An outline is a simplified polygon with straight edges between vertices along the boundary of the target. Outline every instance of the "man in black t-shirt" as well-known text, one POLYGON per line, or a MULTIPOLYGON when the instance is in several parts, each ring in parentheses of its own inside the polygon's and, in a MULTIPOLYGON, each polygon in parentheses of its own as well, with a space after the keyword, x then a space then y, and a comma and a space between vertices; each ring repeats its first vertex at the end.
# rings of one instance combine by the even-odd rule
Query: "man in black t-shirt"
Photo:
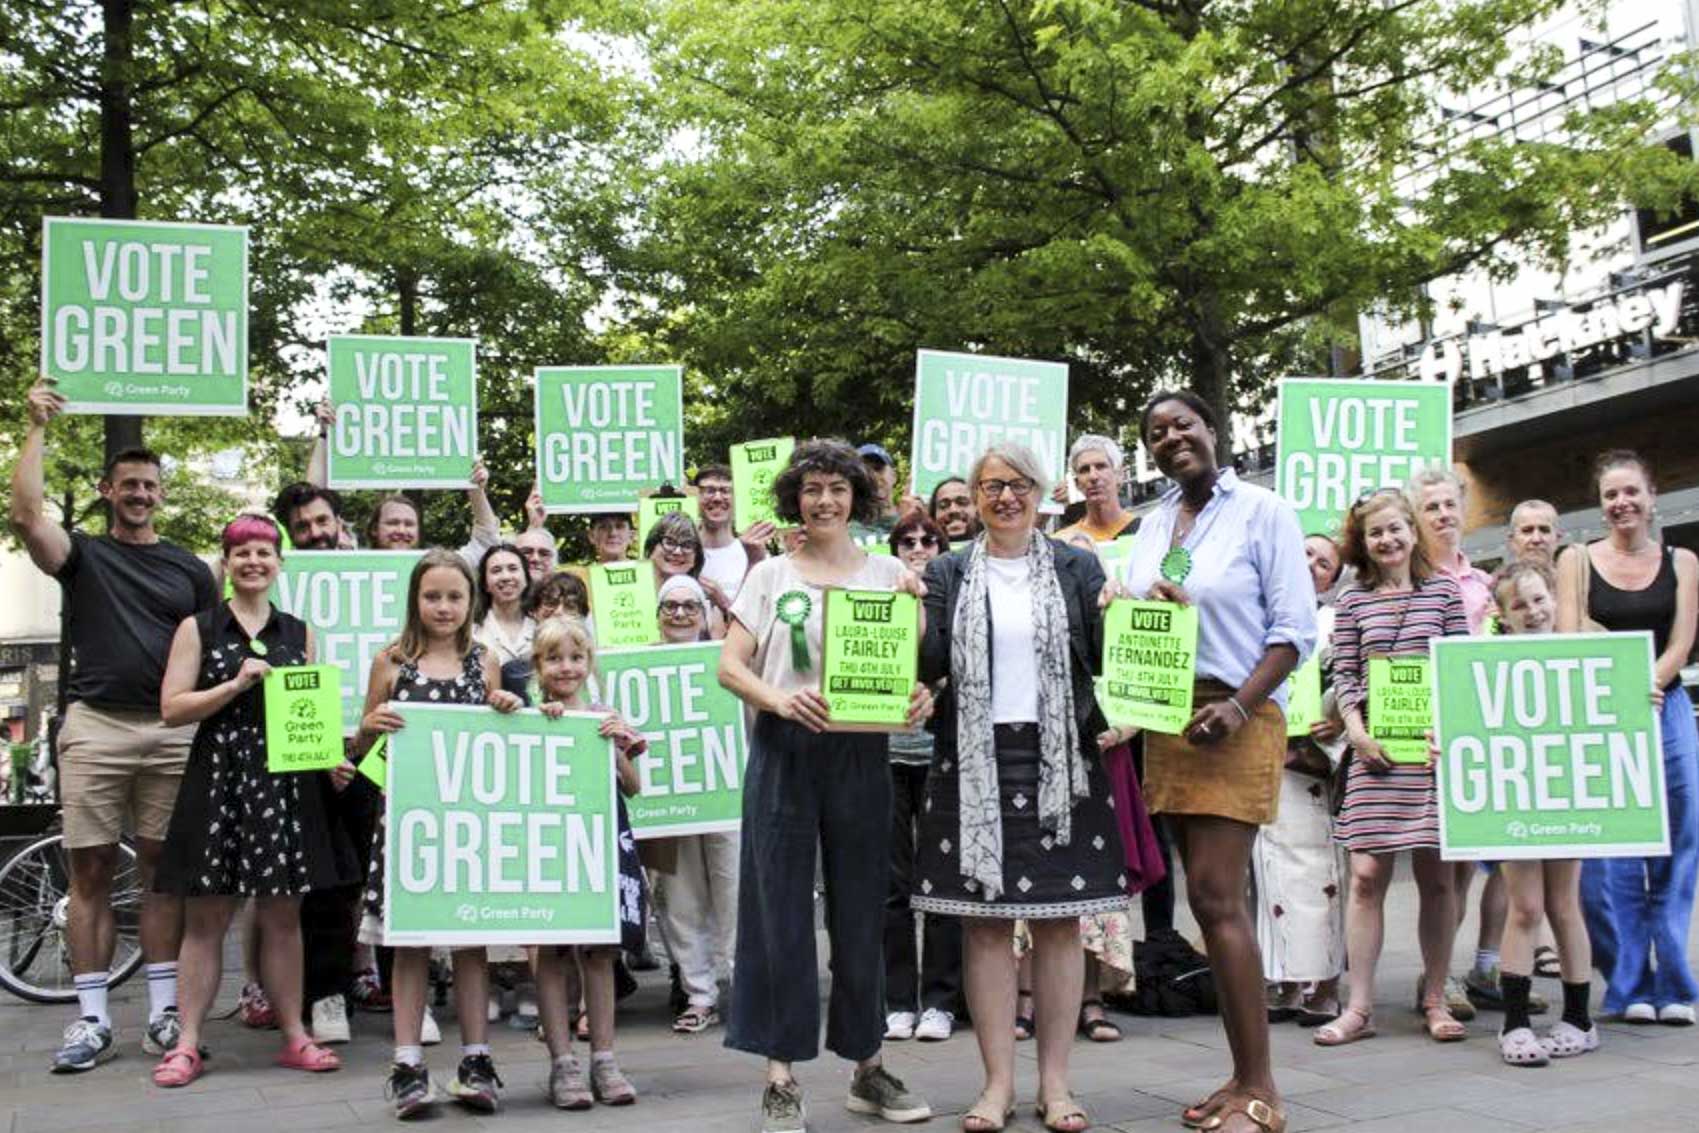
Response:
POLYGON ((152 515, 164 499, 159 457, 144 449, 125 450, 110 461, 97 488, 111 510, 110 534, 98 537, 68 532, 46 515, 43 458, 47 424, 64 409, 64 400, 48 382, 39 382, 28 392, 29 427, 11 483, 10 523, 38 567, 61 582, 72 658, 68 707, 58 739, 63 839, 71 860, 69 939, 80 1010, 51 1066, 56 1073, 88 1070, 116 1053, 106 993, 116 934, 110 899, 120 837, 127 825, 135 834, 143 896, 139 933, 147 968, 150 1013, 143 1049, 159 1055, 175 1046, 180 1031, 175 1003, 176 961, 182 921, 182 900, 150 892, 153 869, 161 850, 195 727, 166 728, 160 718, 160 685, 172 637, 182 620, 216 604, 214 581, 207 566, 187 551, 158 538, 152 515))

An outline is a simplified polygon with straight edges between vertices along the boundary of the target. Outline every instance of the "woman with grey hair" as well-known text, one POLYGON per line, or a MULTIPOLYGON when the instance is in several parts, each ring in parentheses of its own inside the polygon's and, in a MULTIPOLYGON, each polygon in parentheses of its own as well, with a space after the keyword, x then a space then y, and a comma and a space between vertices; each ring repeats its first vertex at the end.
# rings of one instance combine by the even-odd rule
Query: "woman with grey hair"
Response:
POLYGON ((1055 537, 1064 541, 1074 534, 1084 534, 1094 542, 1109 542, 1137 529, 1137 517, 1121 505, 1119 493, 1125 456, 1119 444, 1109 437, 1086 433, 1075 440, 1069 451, 1068 467, 1076 486, 1085 498, 1086 511, 1079 521, 1057 532, 1055 537))
POLYGON ((1011 945, 1015 919, 1026 919, 1032 936, 1040 1119, 1058 1133, 1077 1133, 1089 1124, 1068 1086, 1068 1058, 1082 996, 1083 966, 1079 917, 1128 908, 1124 856, 1095 739, 1108 729, 1094 697, 1092 678, 1103 645, 1098 599, 1105 577, 1095 555, 1048 539, 1036 530, 1037 508, 1046 486, 1042 466, 1025 446, 999 443, 979 458, 969 476, 983 530, 968 547, 933 560, 927 569, 921 680, 948 680, 937 707, 936 747, 916 856, 914 909, 963 918, 967 996, 986 1076, 984 1091, 962 1120, 967 1133, 1002 1130, 1013 1107, 1016 975, 1011 945))

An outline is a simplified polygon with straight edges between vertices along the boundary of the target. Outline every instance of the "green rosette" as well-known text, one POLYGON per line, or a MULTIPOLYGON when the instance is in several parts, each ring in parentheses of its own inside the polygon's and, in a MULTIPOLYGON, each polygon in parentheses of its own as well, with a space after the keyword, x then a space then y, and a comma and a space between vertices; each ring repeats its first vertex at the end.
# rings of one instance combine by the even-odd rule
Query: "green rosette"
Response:
POLYGON ((775 608, 776 616, 790 628, 791 657, 793 669, 798 672, 808 672, 812 668, 805 631, 806 621, 812 609, 811 597, 803 591, 794 590, 785 593, 779 599, 775 608))
POLYGON ((256 637, 249 639, 248 647, 255 655, 263 657, 268 653, 268 649, 264 642, 256 637))
POLYGON ((1160 573, 1163 578, 1177 585, 1181 585, 1190 574, 1193 564, 1193 559, 1189 550, 1176 546, 1164 556, 1160 564, 1160 573))

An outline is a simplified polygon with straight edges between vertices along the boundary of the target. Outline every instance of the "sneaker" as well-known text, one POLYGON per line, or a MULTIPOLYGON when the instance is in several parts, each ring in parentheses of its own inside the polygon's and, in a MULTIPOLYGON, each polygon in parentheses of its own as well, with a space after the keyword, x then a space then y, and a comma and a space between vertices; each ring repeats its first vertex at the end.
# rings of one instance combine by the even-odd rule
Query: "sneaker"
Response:
POLYGON ((914 1037, 916 1026, 916 1013, 907 1011, 895 1011, 887 1014, 884 1038, 888 1041, 899 1041, 908 1040, 914 1037))
POLYGON ((784 1083, 769 1082, 763 1094, 761 1106, 762 1122, 762 1133, 806 1133, 806 1112, 801 1087, 792 1079, 784 1083))
POLYGON ((590 1084, 595 1099, 605 1105, 622 1106, 633 1104, 637 1098, 635 1089, 611 1057, 597 1058, 593 1056, 591 1066, 590 1084))
POLYGON ((383 989, 379 973, 374 969, 369 969, 358 974, 354 980, 352 990, 353 1003, 357 1009, 375 1013, 389 1013, 392 1009, 392 1002, 387 992, 383 989))
POLYGON ((585 1110, 593 1107, 594 1100, 580 1063, 577 1058, 569 1054, 554 1061, 551 1066, 548 1088, 550 1101, 557 1108, 568 1110, 585 1110))
POLYGON ((83 1017, 73 1021, 64 1031, 62 1047, 54 1054, 50 1069, 54 1073, 75 1073, 89 1070, 115 1056, 116 1048, 112 1028, 92 1017, 83 1017))
POLYGON ((345 1000, 341 994, 322 997, 313 1003, 311 1008, 310 1029, 315 1041, 322 1045, 345 1044, 350 1042, 351 1035, 345 1000))
POLYGON ((500 1022, 504 1013, 500 993, 493 989, 489 996, 487 1010, 487 1021, 491 1023, 500 1022))
POLYGON ((902 1082, 880 1064, 866 1069, 858 1069, 853 1076, 846 1104, 850 1112, 879 1115, 885 1121, 896 1123, 909 1123, 928 1120, 932 1113, 930 1105, 917 1095, 910 1093, 902 1082))
POLYGON ((428 1005, 423 1011, 420 1045, 427 1046, 439 1045, 442 1041, 441 1031, 428 1005))
POLYGON ((1692 1004, 1680 1003, 1671 1003, 1657 1010, 1657 1022, 1672 1026, 1692 1026, 1695 1022, 1695 1012, 1692 1004))
POLYGON ((447 1089, 451 1098, 469 1109, 484 1113, 495 1113, 499 1108, 498 1088, 504 1085, 495 1070, 491 1056, 486 1054, 467 1055, 461 1060, 456 1078, 449 1081, 447 1089))
MULTIPOLYGON (((1467 999, 1475 1006, 1482 1009, 1502 1011, 1504 1007, 1501 979, 1501 969, 1497 964, 1486 970, 1471 969, 1462 981, 1467 999)), ((1531 991, 1529 995, 1528 1008, 1530 1014, 1535 1015, 1543 1014, 1549 1011, 1549 1002, 1543 995, 1531 991)))
POLYGON ((1622 1014, 1622 1018, 1624 1022, 1635 1024, 1646 1024, 1656 1022, 1658 1018, 1658 1013, 1649 1002, 1635 1002, 1627 1005, 1622 1014))
POLYGON ((1445 1004, 1454 1018, 1461 1022, 1474 1019, 1476 1015, 1476 1008, 1470 1000, 1461 980, 1448 976, 1444 986, 1445 1004))
POLYGON ((275 1013, 260 985, 253 982, 244 984, 239 997, 238 1010, 243 1025, 256 1029, 273 1029, 277 1024, 275 1013))
POLYGON ((396 1118, 404 1120, 425 1112, 434 1107, 436 1097, 431 1085, 427 1068, 422 1065, 415 1066, 397 1063, 392 1066, 385 1092, 387 1098, 392 1099, 396 1118))
POLYGON ((149 1021, 145 1030, 142 1045, 143 1051, 153 1056, 160 1057, 177 1046, 182 1033, 182 1026, 179 1010, 175 1007, 168 1007, 155 1019, 149 1021))
POLYGON ((953 1032, 954 1017, 952 1013, 938 1008, 927 1008, 922 1014, 914 1032, 915 1039, 932 1042, 947 1040, 953 1032))

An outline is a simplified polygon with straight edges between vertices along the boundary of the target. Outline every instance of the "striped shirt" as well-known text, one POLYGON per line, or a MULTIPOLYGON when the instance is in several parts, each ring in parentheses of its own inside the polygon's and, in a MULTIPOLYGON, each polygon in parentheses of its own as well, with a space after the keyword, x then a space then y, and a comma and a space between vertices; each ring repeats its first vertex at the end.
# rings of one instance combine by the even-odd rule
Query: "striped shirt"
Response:
POLYGON ((1437 574, 1409 591, 1371 592, 1353 583, 1338 597, 1332 644, 1333 679, 1341 714, 1353 707, 1361 711, 1367 699, 1368 658, 1374 655, 1427 656, 1430 639, 1437 636, 1463 636, 1470 633, 1462 595, 1455 580, 1437 574))

